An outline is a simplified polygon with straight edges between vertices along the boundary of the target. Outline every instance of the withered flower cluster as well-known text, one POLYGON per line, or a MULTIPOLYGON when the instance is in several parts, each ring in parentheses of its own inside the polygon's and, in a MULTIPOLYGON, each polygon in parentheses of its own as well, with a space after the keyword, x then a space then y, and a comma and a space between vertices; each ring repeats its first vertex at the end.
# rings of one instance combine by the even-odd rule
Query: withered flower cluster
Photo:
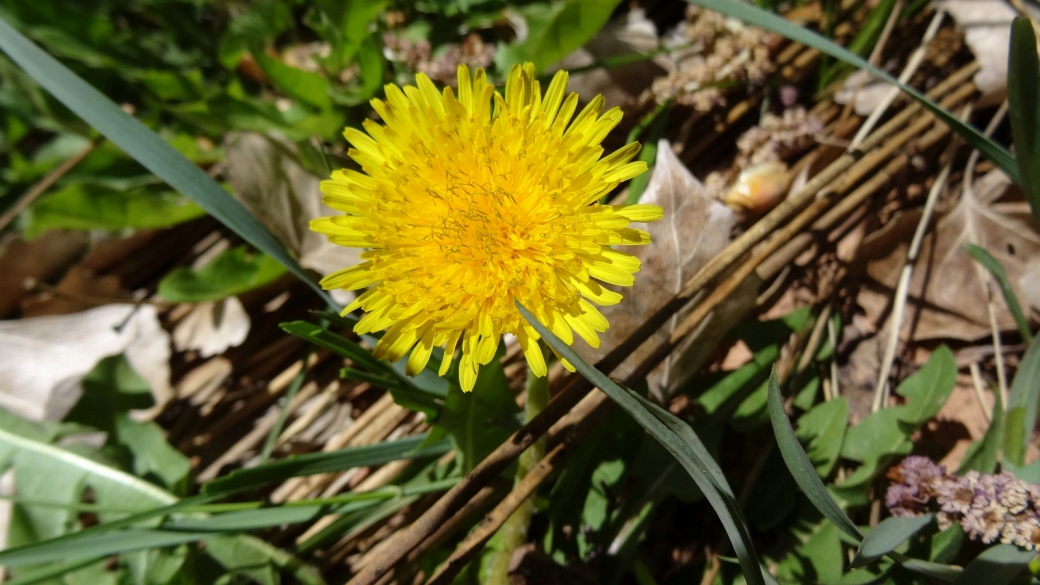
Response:
POLYGON ((1013 544, 1031 550, 1040 550, 1040 486, 1027 483, 1006 471, 999 474, 987 474, 971 471, 959 476, 947 473, 944 466, 938 465, 926 457, 911 456, 889 471, 888 476, 897 483, 889 487, 886 496, 886 505, 893 516, 912 516, 934 512, 941 530, 958 522, 968 535, 985 543, 1013 544))

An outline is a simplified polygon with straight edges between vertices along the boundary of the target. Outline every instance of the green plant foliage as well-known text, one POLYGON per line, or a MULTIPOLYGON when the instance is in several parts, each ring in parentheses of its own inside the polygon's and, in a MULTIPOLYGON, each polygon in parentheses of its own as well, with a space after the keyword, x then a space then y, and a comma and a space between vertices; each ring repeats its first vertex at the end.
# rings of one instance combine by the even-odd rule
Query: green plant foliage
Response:
POLYGON ((121 355, 102 359, 82 381, 84 393, 80 400, 66 416, 65 421, 89 426, 108 433, 104 453, 113 460, 121 462, 124 468, 132 470, 137 477, 145 478, 174 493, 184 493, 191 467, 187 458, 167 443, 162 429, 153 422, 139 422, 130 416, 129 410, 150 408, 153 404, 151 390, 145 381, 133 370, 121 355))
POLYGON ((871 563, 894 550, 900 545, 934 521, 933 515, 926 514, 921 516, 899 517, 888 517, 868 532, 861 543, 850 566, 857 567, 871 563))
POLYGON ((1032 335, 1029 329, 1028 323, 1017 297, 1008 279, 1006 272, 1001 264, 987 250, 970 243, 964 245, 965 250, 978 262, 986 268, 997 281, 1006 304, 1015 321, 1021 336, 1027 344, 1032 341, 1032 335))
POLYGON ((517 415, 521 412, 510 389, 501 364, 501 356, 504 350, 501 344, 495 358, 480 368, 473 392, 463 392, 458 383, 458 376, 454 369, 448 374, 449 388, 442 411, 432 423, 449 433, 463 472, 468 472, 511 435, 521 425, 517 415))
POLYGON ((999 460, 1005 434, 1005 411, 999 393, 994 391, 995 402, 992 411, 992 418, 986 432, 982 438, 972 443, 967 450, 957 471, 960 475, 972 469, 984 473, 994 473, 999 460))
POLYGON ((271 83, 287 95, 303 103, 323 111, 331 110, 332 106, 329 80, 324 76, 314 72, 298 69, 266 55, 260 51, 254 51, 253 55, 257 62, 267 75, 271 83))
POLYGON ((285 268, 271 257, 261 253, 250 253, 244 245, 222 251, 208 263, 200 268, 180 267, 173 270, 160 281, 158 289, 160 296, 171 302, 189 302, 194 303, 219 300, 244 293, 261 287, 273 281, 285 273, 285 268))
POLYGON ((777 566, 777 578, 782 583, 835 583, 844 582, 843 575, 842 543, 839 529, 832 523, 825 523, 805 542, 800 545, 777 566))
POLYGON ((203 493, 220 494, 263 485, 293 477, 338 471, 359 467, 383 464, 400 459, 438 456, 450 451, 450 443, 443 440, 424 447, 425 433, 393 441, 332 451, 291 456, 251 468, 237 470, 203 485, 203 493))
POLYGON ((1006 585, 1013 582, 1021 574, 1028 571, 1029 563, 1037 553, 1033 551, 1024 551, 1013 545, 1007 544, 999 544, 987 549, 966 566, 962 574, 954 581, 954 585, 974 585, 984 583, 988 585, 1006 585))
POLYGON ((1022 466, 1024 462, 1026 447, 1034 429, 1040 395, 1040 344, 1032 343, 1023 357, 1010 389, 1005 424, 1004 459, 1016 466, 1022 466))
POLYGON ((935 415, 946 401, 956 382, 956 365, 951 351, 944 346, 939 346, 919 371, 905 379, 895 391, 906 399, 905 405, 888 407, 869 415, 858 424, 847 430, 841 453, 842 457, 864 464, 843 482, 835 486, 839 493, 851 503, 862 503, 866 495, 866 487, 883 465, 894 456, 909 454, 912 447, 910 437, 915 430, 935 415))
POLYGON ((204 215, 205 211, 197 205, 172 192, 159 191, 154 188, 115 189, 103 185, 86 183, 76 183, 47 194, 32 206, 28 214, 23 230, 27 238, 36 238, 48 229, 69 229, 83 231, 98 230, 112 232, 118 232, 129 228, 149 229, 173 226, 204 215))
POLYGON ((129 115, 103 94, 27 39, 5 21, 0 20, 0 48, 37 82, 66 106, 153 173, 179 192, 187 196, 212 215, 257 248, 275 258, 332 304, 331 298, 308 275, 264 226, 205 173, 143 124, 129 115))
POLYGON ((620 0, 555 0, 550 2, 531 4, 518 10, 527 22, 528 32, 527 38, 521 43, 502 46, 496 55, 496 64, 501 71, 508 71, 511 66, 529 61, 533 63, 538 71, 542 71, 584 44, 594 36, 607 21, 620 0))
POLYGON ((1032 211, 1036 225, 1040 227, 1040 58, 1037 53, 1036 38, 1032 23, 1029 18, 1017 17, 1012 24, 1007 86, 1008 90, 1009 113, 1019 179, 1018 183, 1022 186, 1032 211))
POLYGON ((568 360, 589 382, 607 394, 676 457, 694 480, 721 520, 740 563, 745 579, 754 584, 764 584, 763 571, 751 542, 749 529, 738 504, 721 470, 690 426, 662 408, 633 392, 620 386, 581 359, 575 351, 552 333, 524 307, 517 303, 520 312, 550 346, 563 358, 568 360))
POLYGON ((847 401, 840 397, 818 404, 799 418, 796 436, 806 447, 806 454, 822 478, 828 477, 838 461, 848 422, 849 408, 847 401))

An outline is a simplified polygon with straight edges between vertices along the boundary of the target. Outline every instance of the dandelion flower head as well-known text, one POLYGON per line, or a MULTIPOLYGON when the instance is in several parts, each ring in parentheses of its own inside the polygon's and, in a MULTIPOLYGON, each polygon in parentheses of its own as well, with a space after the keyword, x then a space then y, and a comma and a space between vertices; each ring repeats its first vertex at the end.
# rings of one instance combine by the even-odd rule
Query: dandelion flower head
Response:
POLYGON ((535 330, 522 318, 513 301, 519 301, 566 343, 573 343, 574 333, 596 348, 609 323, 596 307, 617 304, 623 296, 600 283, 631 286, 641 261, 611 246, 649 244, 651 236, 629 224, 661 219, 662 209, 653 205, 602 206, 599 199, 623 182, 647 170, 644 162, 630 162, 640 149, 634 142, 604 157, 601 142, 623 117, 617 107, 601 114, 605 100, 599 95, 576 115, 578 95, 566 95, 567 72, 557 72, 543 96, 532 63, 512 68, 502 95, 488 81, 484 71, 458 67, 458 95, 448 86, 440 92, 426 75, 416 75, 417 87, 386 85, 386 100, 371 101, 384 125, 366 119, 363 132, 349 127, 343 134, 353 147, 348 154, 364 171, 339 170, 321 184, 325 204, 345 214, 313 220, 310 229, 327 235, 332 243, 365 249, 358 264, 328 275, 321 283, 325 289, 367 290, 343 311, 365 310, 355 329, 358 334, 387 330, 373 351, 376 358, 397 361, 410 353, 406 371, 413 376, 425 367, 435 346, 445 348, 439 375, 446 374, 456 351, 461 351, 458 380, 465 391, 473 389, 479 367, 494 358, 502 334, 515 333, 532 372, 544 377, 547 366, 535 330))

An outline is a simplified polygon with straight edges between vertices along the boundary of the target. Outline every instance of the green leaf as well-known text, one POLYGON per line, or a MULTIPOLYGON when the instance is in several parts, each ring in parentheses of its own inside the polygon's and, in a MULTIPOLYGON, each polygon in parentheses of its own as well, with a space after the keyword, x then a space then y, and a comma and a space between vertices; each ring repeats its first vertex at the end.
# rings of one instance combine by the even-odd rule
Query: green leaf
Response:
POLYGON ((1020 183, 1019 174, 1014 160, 1006 150, 971 126, 966 124, 913 88, 906 85, 862 58, 821 35, 769 12, 737 0, 686 0, 691 3, 770 31, 818 50, 823 53, 848 63, 894 85, 917 101, 926 109, 986 156, 1014 181, 1020 183))
POLYGON ((1003 266, 986 250, 973 244, 969 243, 964 245, 965 250, 978 262, 988 270, 998 283, 1003 297, 1015 321, 1020 334, 1027 345, 1032 341, 1032 337, 1027 320, 1018 301, 1016 294, 1011 286, 1003 266))
POLYGON ((523 316, 561 357, 569 361, 588 381, 601 390, 628 413, 670 452, 680 462, 697 484, 721 520, 740 563, 745 579, 754 585, 764 585, 762 569, 751 542, 750 532, 739 505, 720 468, 690 426, 662 408, 630 390, 623 388, 579 357, 572 347, 561 341, 524 307, 517 301, 516 306, 523 316))
POLYGON ((953 560, 959 551, 964 540, 965 534, 962 527, 959 523, 953 523, 950 527, 932 536, 930 547, 930 561, 938 563, 947 563, 953 560))
POLYGON ((1040 228, 1040 61, 1038 57, 1035 33, 1030 18, 1018 17, 1012 22, 1007 86, 1008 90, 1009 112, 1018 173, 1017 183, 1022 186, 1032 211, 1036 225, 1040 228))
POLYGON ((805 452, 803 450, 785 413, 776 375, 774 370, 769 380, 768 408, 775 436, 784 459, 792 475, 805 494, 817 509, 846 534, 858 542, 863 538, 862 534, 830 495, 805 452))
POLYGON ((279 585, 280 581, 277 574, 279 570, 289 572, 301 585, 324 585, 325 581, 317 570, 301 562, 295 557, 255 537, 246 535, 212 537, 206 540, 205 552, 226 568, 234 575, 241 575, 249 577, 263 584, 279 585))
POLYGON ((397 440, 327 452, 313 453, 292 456, 252 468, 235 470, 229 474, 202 485, 202 493, 211 494, 259 486, 293 477, 382 464, 401 459, 437 456, 448 452, 451 447, 447 440, 420 448, 427 435, 421 434, 397 440))
POLYGON ((899 411, 899 420, 916 428, 933 417, 946 402, 956 383, 957 366, 953 354, 944 344, 933 351, 927 362, 914 374, 905 379, 895 391, 907 399, 907 403, 899 411))
POLYGON ((1023 357, 1011 386, 1008 399, 1006 425, 1006 435, 1004 441, 1004 458, 1018 467, 1023 465, 1027 446, 1034 429, 1040 395, 1040 343, 1032 343, 1023 357))
POLYGON ((210 214, 255 247, 276 259, 309 286, 330 305, 336 305, 329 295, 318 286, 269 231, 239 203, 206 174, 153 132, 67 68, 28 40, 5 21, 0 20, 0 48, 29 75, 63 104, 149 170, 176 190, 191 199, 210 214))
POLYGON ((797 438, 807 444, 806 453, 821 477, 826 478, 830 474, 838 460, 848 423, 849 411, 848 402, 842 397, 818 404, 798 419, 797 438))
POLYGON ((320 8, 323 19, 320 25, 313 28, 332 44, 333 50, 328 60, 331 69, 338 70, 346 67, 360 50, 364 41, 370 37, 369 25, 388 5, 387 0, 373 0, 344 2, 340 0, 316 0, 316 4, 320 8))
POLYGON ((833 523, 825 522, 819 530, 782 560, 777 568, 777 577, 784 583, 838 583, 841 579, 844 562, 842 541, 839 530, 833 523))
POLYGON ((279 60, 268 56, 261 50, 255 50, 252 54, 258 65, 263 69, 272 85, 276 87, 288 96, 292 98, 321 110, 328 110, 332 108, 332 102, 330 96, 330 83, 326 77, 318 73, 295 68, 279 60))
POLYGON ((893 550, 932 522, 934 517, 931 513, 919 516, 901 517, 888 517, 867 533, 860 545, 851 563, 851 567, 859 567, 872 563, 893 550))
POLYGON ((205 211, 197 205, 172 192, 157 192, 153 189, 143 188, 120 190, 97 184, 83 183, 74 183, 46 195, 33 205, 28 212, 24 232, 27 238, 36 238, 48 229, 69 229, 83 231, 97 230, 115 232, 130 228, 141 229, 152 229, 172 226, 204 215, 205 211))
POLYGON ((449 390, 439 417, 434 420, 434 424, 446 430, 450 434, 463 471, 468 472, 511 435, 520 426, 516 415, 520 410, 510 389, 501 364, 502 349, 501 345, 494 358, 480 369, 472 392, 463 392, 458 382, 457 374, 449 373, 449 390))
POLYGON ((999 393, 994 392, 995 401, 992 411, 992 418, 985 434, 981 439, 972 443, 967 450, 957 471, 958 474, 963 474, 970 470, 974 470, 983 473, 994 473, 999 459, 1000 450, 1004 439, 1004 421, 1005 417, 1004 408, 999 393))
POLYGON ((528 35, 522 43, 501 46, 495 57, 496 64, 501 71, 508 71, 511 66, 531 61, 539 72, 544 70, 590 40, 606 23, 620 0, 556 0, 548 3, 532 4, 518 10, 527 22, 528 35))
POLYGON ((847 430, 841 454, 845 458, 866 463, 879 460, 883 455, 897 455, 908 454, 913 447, 909 437, 912 431, 901 425, 899 407, 890 407, 870 414, 856 425, 847 430))
POLYGON ((194 303, 219 300, 253 290, 271 282, 284 274, 285 268, 270 256, 262 253, 250 253, 244 245, 222 251, 207 264, 198 269, 187 267, 178 267, 165 276, 159 283, 158 292, 164 299, 173 302, 187 302, 194 303))
POLYGON ((966 566, 960 577, 954 581, 954 585, 975 585, 983 583, 987 585, 1005 585, 1012 582, 1019 574, 1028 569, 1029 563, 1036 554, 1032 551, 1024 551, 1011 544, 1000 544, 987 549, 966 566))

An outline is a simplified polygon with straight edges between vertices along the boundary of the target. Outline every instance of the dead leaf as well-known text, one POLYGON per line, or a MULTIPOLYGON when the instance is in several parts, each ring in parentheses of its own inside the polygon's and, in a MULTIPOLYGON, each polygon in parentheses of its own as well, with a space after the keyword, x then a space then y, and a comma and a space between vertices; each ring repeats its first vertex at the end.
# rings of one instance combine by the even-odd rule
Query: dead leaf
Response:
POLYGON ((174 328, 172 337, 176 351, 197 350, 201 357, 205 358, 220 354, 230 347, 235 347, 245 341, 250 329, 250 317, 237 297, 228 297, 219 301, 198 303, 174 328))
POLYGON ((46 281, 56 277, 72 262, 84 252, 87 238, 83 232, 77 232, 52 230, 31 241, 26 241, 18 237, 11 237, 0 243, 0 317, 4 316, 17 307, 28 292, 23 285, 25 279, 30 278, 40 281, 46 281))
POLYGON ((97 306, 114 302, 131 300, 129 293, 122 289, 118 276, 112 275, 97 276, 93 271, 77 264, 70 269, 52 291, 44 292, 22 301, 22 317, 26 318, 74 313, 86 310, 97 306))
POLYGON ((60 420, 82 395, 81 380, 102 358, 124 353, 129 364, 150 385, 156 404, 161 406, 171 397, 169 336, 160 325, 155 307, 149 305, 112 304, 70 315, 48 316, 0 322, 0 405, 21 416, 34 420, 60 420))
MULTIPOLYGON (((359 263, 361 250, 331 244, 325 236, 313 232, 308 229, 309 220, 337 214, 322 203, 319 188, 320 178, 302 166, 295 145, 281 138, 253 133, 231 133, 225 140, 224 146, 227 162, 227 174, 235 194, 252 213, 296 256, 303 267, 313 269, 323 276, 335 271, 359 263)), ((350 292, 342 290, 336 300, 340 302, 348 302, 355 296, 350 292)))
POLYGON ((1004 99, 1007 87, 1006 82, 1008 70, 1008 49, 1010 42, 1010 29, 1012 21, 1018 14, 1014 7, 1004 0, 943 0, 936 5, 949 13, 965 35, 965 40, 981 68, 972 80, 982 94, 981 103, 975 107, 982 107, 998 103, 1004 99))
MULTIPOLYGON (((907 311, 901 336, 918 340, 935 338, 973 340, 990 335, 987 288, 980 277, 980 268, 963 249, 964 244, 973 243, 989 251, 1003 266, 1013 287, 1020 287, 1027 261, 1040 255, 1040 237, 1035 230, 1031 214, 1025 201, 1002 201, 1006 192, 1013 187, 1005 175, 996 169, 978 180, 972 190, 964 192, 956 206, 940 217, 935 227, 924 239, 910 284, 907 311)), ((882 229, 864 239, 857 261, 867 261, 867 273, 876 285, 864 287, 857 299, 871 320, 887 319, 894 290, 904 263, 911 235, 920 218, 920 209, 901 213, 882 229)), ((1015 323, 996 287, 992 288, 998 323, 1001 330, 1015 330, 1015 323)), ((1020 289, 1016 291, 1020 298, 1027 298, 1020 289)))
MULTIPOLYGON (((668 141, 662 139, 658 145, 657 157, 652 176, 639 202, 660 205, 664 210, 664 219, 647 225, 635 226, 648 231, 654 240, 650 245, 626 249, 644 262, 633 287, 618 290, 625 296, 619 304, 601 309, 611 325, 602 336, 603 344, 595 350, 582 343, 576 343, 579 353, 591 362, 601 358, 680 291, 686 280, 727 245, 735 219, 729 208, 710 197, 705 188, 676 157, 668 141)), ((695 334, 685 348, 681 348, 647 376, 651 389, 657 396, 664 396, 686 377, 696 371, 718 340, 729 328, 726 317, 749 301, 746 294, 734 294, 732 302, 706 321, 712 325, 701 334, 695 334), (701 346, 711 344, 706 350, 701 346)), ((681 317, 677 315, 615 371, 614 376, 624 377, 661 342, 667 339, 681 317)), ((752 290, 749 303, 754 304, 755 294, 752 290)))

